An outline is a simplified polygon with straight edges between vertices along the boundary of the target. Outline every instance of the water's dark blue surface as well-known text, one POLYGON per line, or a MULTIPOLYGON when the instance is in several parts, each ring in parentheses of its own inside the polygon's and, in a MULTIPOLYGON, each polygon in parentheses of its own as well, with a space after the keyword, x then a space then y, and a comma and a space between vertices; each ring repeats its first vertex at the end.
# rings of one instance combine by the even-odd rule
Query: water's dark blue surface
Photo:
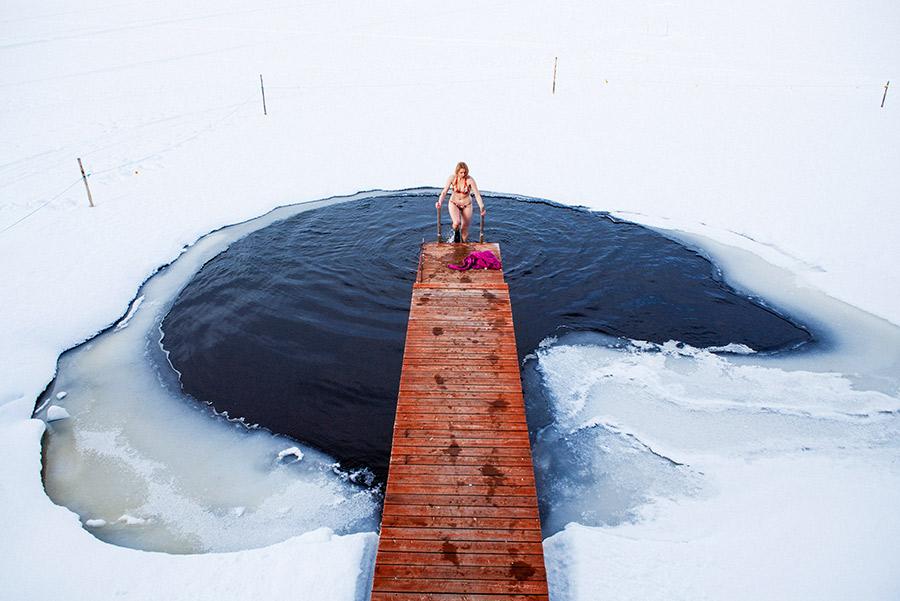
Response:
MULTIPOLYGON (((180 295, 163 324, 164 343, 188 393, 223 410, 325 450, 349 467, 368 466, 381 478, 385 477, 410 296, 421 241, 434 239, 434 196, 410 193, 343 203, 303 213, 251 234, 208 263, 180 295)), ((501 244, 512 301, 519 352, 523 356, 561 328, 599 331, 612 335, 657 342, 679 340, 698 347, 741 343, 761 352, 793 347, 812 340, 808 331, 727 287, 712 264, 695 252, 643 227, 614 221, 604 214, 532 201, 487 196, 488 220, 487 239, 501 244)))

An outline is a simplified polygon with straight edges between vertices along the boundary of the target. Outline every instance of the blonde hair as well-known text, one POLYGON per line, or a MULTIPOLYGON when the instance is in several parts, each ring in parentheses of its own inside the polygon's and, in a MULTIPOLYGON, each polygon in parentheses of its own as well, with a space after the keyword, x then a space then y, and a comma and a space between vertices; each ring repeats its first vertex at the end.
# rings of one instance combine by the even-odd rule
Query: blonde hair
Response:
POLYGON ((456 167, 454 170, 454 177, 458 176, 458 173, 460 169, 464 169, 467 177, 469 174, 469 169, 466 163, 461 161, 461 162, 457 163, 456 167))

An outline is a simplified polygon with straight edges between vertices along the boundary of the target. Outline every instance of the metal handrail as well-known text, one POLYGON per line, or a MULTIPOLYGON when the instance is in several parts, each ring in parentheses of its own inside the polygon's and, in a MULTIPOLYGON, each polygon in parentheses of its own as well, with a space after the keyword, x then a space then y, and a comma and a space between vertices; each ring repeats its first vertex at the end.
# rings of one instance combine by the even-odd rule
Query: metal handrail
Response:
POLYGON ((437 211, 437 241, 438 243, 442 242, 442 237, 441 214, 441 209, 439 205, 436 209, 437 211))
POLYGON ((416 281, 421 284, 423 280, 423 259, 425 244, 424 236, 421 244, 419 252, 417 270, 417 274, 416 281))

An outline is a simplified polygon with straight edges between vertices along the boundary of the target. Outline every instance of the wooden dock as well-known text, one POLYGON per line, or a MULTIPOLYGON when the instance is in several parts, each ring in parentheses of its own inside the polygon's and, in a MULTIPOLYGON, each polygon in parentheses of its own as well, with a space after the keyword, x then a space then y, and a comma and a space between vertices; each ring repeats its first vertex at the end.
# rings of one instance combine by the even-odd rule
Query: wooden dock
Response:
POLYGON ((417 281, 413 289, 394 430, 392 452, 371 597, 372 601, 447 600, 507 601, 548 599, 539 517, 509 293, 501 270, 457 271, 447 269, 447 263, 460 263, 473 250, 490 250, 500 257, 498 244, 429 244, 423 245, 417 281))

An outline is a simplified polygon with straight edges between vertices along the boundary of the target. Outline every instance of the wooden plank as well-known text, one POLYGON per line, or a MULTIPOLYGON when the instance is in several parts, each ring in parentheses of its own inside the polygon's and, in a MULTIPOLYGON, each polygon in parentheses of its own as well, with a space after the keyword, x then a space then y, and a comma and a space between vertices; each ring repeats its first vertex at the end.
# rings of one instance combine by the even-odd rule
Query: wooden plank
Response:
POLYGON ((467 381, 498 380, 508 380, 519 381, 520 377, 519 366, 515 363, 503 365, 496 364, 482 365, 451 364, 443 365, 437 365, 433 363, 418 362, 411 365, 404 365, 405 372, 401 374, 401 381, 415 381, 423 378, 433 384, 436 380, 439 385, 441 380, 446 380, 454 382, 467 381))
POLYGON ((506 399, 502 395, 478 395, 460 394, 466 391, 460 391, 452 395, 446 394, 436 395, 408 394, 399 396, 398 403, 398 412, 447 413, 447 409, 457 409, 461 413, 483 413, 499 417, 507 417, 514 416, 522 419, 526 419, 517 411, 511 411, 510 406, 516 404, 521 405, 521 400, 517 403, 506 399))
POLYGON ((459 455, 455 456, 444 454, 435 455, 431 454, 410 453, 393 455, 390 462, 390 466, 399 465, 457 465, 461 466, 470 465, 483 465, 487 463, 496 466, 513 466, 526 465, 531 466, 531 457, 527 454, 496 456, 459 455))
POLYGON ((449 528, 471 529, 486 528, 493 530, 511 530, 536 532, 540 533, 540 530, 533 530, 534 526, 533 516, 529 515, 520 517, 454 516, 447 515, 437 516, 407 515, 395 515, 385 515, 380 522, 383 528, 391 526, 409 528, 418 528, 424 530, 432 528, 436 529, 449 528), (522 519, 528 520, 523 524, 522 519))
POLYGON ((417 354, 407 353, 401 365, 406 368, 417 369, 426 369, 436 367, 449 372, 467 372, 480 366, 487 369, 515 368, 517 371, 520 367, 518 359, 513 353, 498 353, 493 350, 487 349, 476 355, 468 350, 462 356, 456 355, 446 355, 436 354, 431 350, 417 354))
POLYGON ((391 483, 389 478, 385 494, 419 494, 442 495, 490 497, 502 496, 513 497, 517 496, 530 497, 536 497, 535 486, 505 486, 454 484, 440 484, 432 485, 420 483, 403 484, 399 483, 391 483))
POLYGON ((431 424, 435 427, 445 427, 452 428, 453 424, 464 425, 468 424, 489 426, 512 427, 519 426, 526 429, 526 421, 514 413, 490 411, 490 406, 461 408, 460 412, 441 406, 429 405, 433 407, 429 412, 428 407, 416 406, 409 402, 409 408, 400 407, 395 415, 395 423, 431 424))
POLYGON ((409 444, 405 439, 402 446, 395 444, 394 448, 398 458, 410 456, 441 457, 453 464, 460 462, 461 458, 480 458, 482 463, 486 463, 517 457, 531 459, 527 442, 513 446, 474 446, 461 441, 454 444, 435 446, 431 446, 427 441, 420 444, 409 444))
POLYGON ((474 599, 481 601, 548 600, 538 509, 510 297, 501 271, 458 272, 446 268, 447 263, 461 263, 472 250, 492 250, 499 258, 500 250, 497 244, 424 244, 419 279, 413 288, 400 382, 389 471, 371 598, 378 601, 474 599))
POLYGON ((517 428, 513 427, 466 429, 459 427, 451 429, 424 423, 416 424, 409 423, 395 428, 395 436, 404 439, 409 439, 409 442, 404 442, 400 444, 413 444, 412 440, 426 438, 438 446, 443 443, 452 444, 456 440, 460 445, 462 440, 484 440, 495 443, 489 445, 477 443, 472 443, 476 446, 491 446, 506 445, 507 441, 512 444, 517 443, 528 443, 528 433, 526 428, 522 427, 517 428))
POLYGON ((409 389, 401 391, 398 395, 398 406, 405 405, 401 410, 408 410, 421 408, 425 409, 442 405, 459 403, 459 408, 464 409, 468 407, 488 409, 492 409, 494 414, 503 415, 518 415, 524 419, 524 411, 520 412, 519 408, 525 408, 523 399, 516 397, 521 391, 504 389, 492 391, 484 386, 467 385, 467 389, 451 390, 442 389, 434 383, 429 391, 420 383, 409 383, 409 389))
MULTIPOLYGON (((502 401, 508 404, 502 407, 506 408, 509 404, 516 403, 524 406, 524 400, 522 394, 521 387, 512 391, 503 391, 490 395, 486 395, 481 391, 475 391, 470 394, 465 394, 458 392, 453 396, 453 400, 465 400, 478 401, 484 403, 488 403, 502 401)), ((435 386, 430 388, 419 391, 411 391, 406 394, 399 394, 398 398, 402 399, 406 398, 421 399, 433 399, 450 398, 447 392, 442 391, 435 386)))
POLYGON ((447 399, 433 399, 414 401, 409 399, 398 402, 395 420, 430 420, 434 422, 481 423, 489 424, 494 423, 527 423, 523 417, 515 412, 500 408, 489 402, 447 399), (454 407, 454 403, 459 403, 459 407, 454 407))
POLYGON ((430 403, 425 406, 421 405, 415 406, 411 403, 404 403, 395 414, 395 426, 402 423, 405 428, 409 425, 421 425, 426 428, 428 424, 435 428, 457 429, 456 426, 475 425, 486 426, 480 429, 493 430, 500 428, 526 429, 526 422, 519 416, 513 413, 492 411, 490 406, 461 407, 457 412, 447 408, 446 404, 438 404, 430 403))
POLYGON ((464 598, 467 601, 536 601, 549 599, 548 595, 510 595, 506 594, 496 595, 488 595, 468 596, 461 597, 455 593, 444 594, 440 593, 396 593, 398 592, 384 593, 376 591, 372 593, 372 601, 459 601, 464 598))
POLYGON ((514 434, 519 435, 524 439, 528 439, 528 432, 525 424, 508 422, 492 424, 474 423, 466 425, 458 422, 448 423, 437 423, 432 420, 416 420, 397 417, 395 424, 395 436, 411 439, 416 438, 443 438, 449 436, 458 440, 466 440, 476 438, 494 438, 505 434, 507 438, 514 434))
POLYGON ((503 496, 470 495, 454 497, 435 493, 420 493, 398 493, 391 496, 390 503, 386 500, 386 504, 394 503, 410 505, 423 505, 439 507, 530 507, 537 508, 536 498, 525 496, 513 496, 509 497, 503 496))
POLYGON ((518 507, 472 506, 423 505, 390 503, 384 505, 383 518, 400 517, 418 517, 422 518, 435 517, 448 517, 462 519, 475 517, 480 518, 507 519, 524 518, 539 519, 537 506, 518 507))
MULTIPOLYGON (((491 580, 504 580, 511 576, 521 581, 538 580, 546 577, 544 568, 538 568, 524 569, 518 566, 519 570, 510 571, 511 566, 451 566, 435 566, 430 569, 426 577, 441 579, 491 580)), ((422 577, 418 566, 390 564, 381 571, 382 576, 392 578, 411 578, 422 577)))
MULTIPOLYGON (((455 485, 462 481, 467 486, 483 485, 488 486, 526 486, 533 487, 533 473, 526 472, 518 475, 493 475, 446 473, 424 473, 397 472, 399 481, 409 484, 421 483, 428 485, 455 485)), ((499 469, 489 465, 487 469, 480 471, 492 473, 495 471, 499 473, 499 469)))
POLYGON ((389 592, 422 592, 423 588, 431 592, 480 595, 485 594, 501 594, 518 593, 523 594, 540 593, 546 589, 546 584, 542 581, 513 580, 507 579, 505 581, 487 580, 455 579, 451 580, 429 578, 423 581, 422 577, 414 578, 384 577, 377 573, 373 582, 373 588, 380 591, 389 592))
MULTIPOLYGON (((420 447, 446 449, 450 454, 458 457, 473 454, 490 455, 492 450, 498 451, 493 455, 504 455, 503 449, 522 448, 529 449, 529 435, 524 426, 504 425, 476 430, 448 429, 426 429, 427 425, 421 422, 417 424, 409 421, 398 420, 395 424, 394 437, 394 447, 401 448, 420 447)), ((423 454, 422 449, 417 448, 406 454, 423 454)))
POLYGON ((524 595, 503 594, 497 595, 460 596, 459 594, 453 593, 446 594, 436 593, 404 592, 385 592, 373 591, 372 597, 372 601, 546 601, 549 597, 545 595, 532 594, 524 595))
POLYGON ((464 374, 447 372, 443 373, 434 373, 422 372, 415 374, 403 374, 399 383, 414 386, 425 384, 433 389, 444 390, 441 386, 445 386, 449 389, 462 386, 481 386, 520 385, 520 376, 517 369, 514 371, 502 372, 485 372, 464 374))
POLYGON ((475 553, 456 549, 455 553, 420 552, 410 551, 380 551, 378 561, 384 563, 380 565, 422 566, 424 574, 432 567, 450 567, 454 566, 487 567, 495 566, 500 567, 509 567, 518 561, 526 561, 536 566, 536 558, 543 556, 537 553, 527 554, 519 553, 515 556, 493 553, 475 553))
POLYGON ((410 351, 409 348, 401 365, 405 368, 414 368, 418 369, 432 367, 437 367, 451 372, 471 370, 479 367, 488 368, 512 366, 517 369, 521 367, 517 357, 512 352, 506 353, 488 349, 478 352, 468 349, 462 356, 450 354, 442 354, 436 353, 434 348, 419 347, 410 351))
POLYGON ((489 421, 483 417, 466 421, 464 416, 456 418, 451 422, 431 419, 398 414, 395 419, 395 433, 407 438, 422 437, 424 432, 433 432, 432 436, 455 436, 461 438, 467 438, 477 433, 495 435, 506 432, 522 433, 527 437, 528 433, 526 425, 513 416, 502 416, 508 419, 498 419, 489 421))
POLYGON ((416 540, 400 539, 389 537, 379 537, 379 550, 443 554, 449 543, 454 547, 456 553, 465 552, 483 554, 498 554, 507 556, 516 555, 542 555, 543 551, 541 542, 509 541, 500 541, 460 540, 456 539, 444 540, 416 540))
POLYGON ((395 420, 428 421, 432 423, 491 424, 502 424, 519 423, 523 425, 527 423, 523 417, 515 412, 499 411, 489 403, 474 406, 453 408, 453 400, 446 402, 417 403, 408 399, 403 405, 397 408, 395 420), (442 405, 449 405, 449 410, 446 406, 442 412, 442 405))
MULTIPOLYGON (((541 542, 541 531, 537 529, 526 529, 519 526, 512 529, 466 528, 437 528, 418 526, 400 526, 382 525, 381 538, 394 539, 414 540, 468 542, 541 542)), ((533 527, 533 520, 522 520, 525 524, 530 523, 533 527)))
POLYGON ((397 464, 391 466, 391 470, 397 474, 410 474, 423 475, 427 474, 482 475, 497 475, 501 477, 511 477, 533 475, 532 466, 520 466, 494 465, 490 462, 480 465, 429 465, 421 466, 397 464))
POLYGON ((401 411, 408 410, 417 410, 428 411, 449 405, 464 411, 480 409, 498 415, 517 415, 524 420, 524 412, 520 413, 518 408, 524 408, 523 399, 517 398, 518 392, 514 391, 496 391, 488 394, 484 390, 456 391, 451 392, 439 390, 435 388, 434 390, 406 391, 398 395, 398 406, 401 411))
POLYGON ((507 400, 502 393, 493 395, 481 394, 477 395, 463 394, 467 391, 459 391, 453 394, 419 394, 409 393, 398 397, 398 408, 399 412, 445 413, 447 408, 457 409, 462 413, 487 413, 498 417, 503 416, 509 417, 514 416, 522 419, 526 419, 516 410, 509 410, 512 405, 522 406, 521 401, 507 400))
MULTIPOLYGON (((448 411, 444 413, 424 412, 429 407, 435 407, 435 403, 416 403, 408 401, 401 405, 398 402, 398 409, 395 416, 395 423, 400 422, 419 425, 436 429, 461 429, 475 430, 480 429, 495 430, 497 426, 506 428, 526 430, 526 421, 514 412, 504 411, 489 411, 493 407, 489 404, 473 407, 465 407, 459 412, 448 411)), ((438 409, 444 404, 437 404, 438 409)))
POLYGON ((452 386, 447 384, 437 385, 433 382, 429 384, 427 381, 419 382, 411 382, 405 385, 401 380, 400 391, 402 392, 413 393, 439 391, 467 393, 472 392, 486 394, 499 392, 520 393, 521 389, 521 383, 517 380, 493 382, 487 382, 479 384, 453 384, 452 386), (439 387, 444 385, 444 389, 439 387))

